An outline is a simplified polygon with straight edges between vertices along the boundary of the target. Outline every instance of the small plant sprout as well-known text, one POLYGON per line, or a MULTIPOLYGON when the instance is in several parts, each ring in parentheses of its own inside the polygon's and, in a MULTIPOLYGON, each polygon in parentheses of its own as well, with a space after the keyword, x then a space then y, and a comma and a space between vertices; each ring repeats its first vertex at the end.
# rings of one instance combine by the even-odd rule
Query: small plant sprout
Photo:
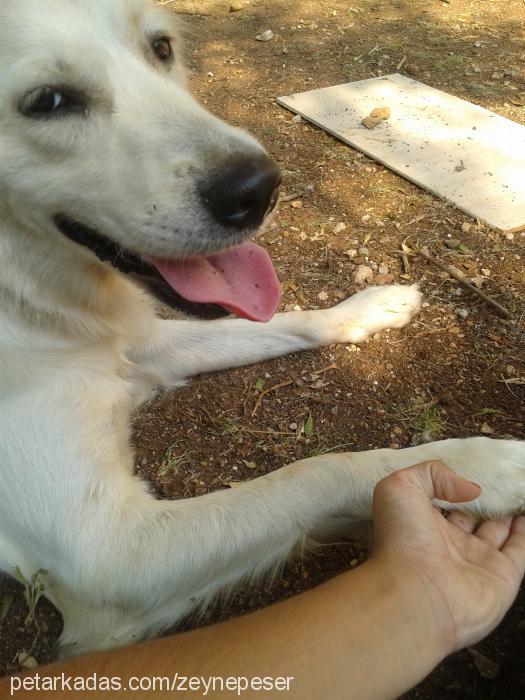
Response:
POLYGON ((36 572, 28 580, 23 574, 19 566, 16 566, 14 570, 16 579, 23 585, 23 595, 28 608, 28 614, 25 620, 25 626, 36 621, 35 614, 38 603, 45 589, 43 578, 49 574, 48 570, 40 569, 36 572))

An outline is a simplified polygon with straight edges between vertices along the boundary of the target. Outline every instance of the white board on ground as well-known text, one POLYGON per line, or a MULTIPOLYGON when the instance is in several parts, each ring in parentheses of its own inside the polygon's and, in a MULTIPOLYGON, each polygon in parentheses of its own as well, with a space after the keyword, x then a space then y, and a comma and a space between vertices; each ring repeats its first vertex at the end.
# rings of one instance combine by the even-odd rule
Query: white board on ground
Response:
POLYGON ((509 232, 525 228, 525 127, 468 102, 401 75, 392 75, 277 98, 278 102, 411 181, 450 202, 469 215, 499 230, 509 232), (374 108, 388 106, 391 113, 389 119, 370 130, 360 123, 374 108))

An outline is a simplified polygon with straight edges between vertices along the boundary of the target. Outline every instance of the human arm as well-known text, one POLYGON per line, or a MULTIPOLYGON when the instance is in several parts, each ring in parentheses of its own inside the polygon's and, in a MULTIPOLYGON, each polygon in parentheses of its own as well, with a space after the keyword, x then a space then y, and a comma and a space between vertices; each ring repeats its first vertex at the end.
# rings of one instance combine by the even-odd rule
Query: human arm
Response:
MULTIPOLYGON (((288 692, 269 694, 246 690, 241 697, 279 696, 309 700, 347 698, 369 699, 394 698, 421 680, 448 653, 479 640, 496 626, 514 598, 525 567, 525 518, 485 524, 473 535, 473 524, 466 516, 454 512, 447 521, 429 500, 434 496, 454 503, 477 497, 480 488, 453 475, 440 464, 428 463, 395 473, 379 484, 374 498, 375 546, 369 561, 356 570, 340 576, 311 591, 271 607, 222 624, 125 649, 83 657, 40 670, 40 674, 67 674, 87 677, 96 670, 99 676, 132 677, 172 676, 176 671, 183 676, 293 677, 288 692)), ((151 693, 126 691, 126 698, 152 698, 151 693)), ((234 692, 208 692, 208 697, 234 697, 234 692)), ((155 692, 154 698, 173 697, 173 693, 155 692)), ((14 697, 35 697, 34 693, 17 693, 14 697)), ((90 693, 90 698, 109 697, 105 694, 90 693)), ((76 694, 63 693, 56 697, 67 698, 76 694)), ((8 694, 8 681, 3 692, 8 694)))

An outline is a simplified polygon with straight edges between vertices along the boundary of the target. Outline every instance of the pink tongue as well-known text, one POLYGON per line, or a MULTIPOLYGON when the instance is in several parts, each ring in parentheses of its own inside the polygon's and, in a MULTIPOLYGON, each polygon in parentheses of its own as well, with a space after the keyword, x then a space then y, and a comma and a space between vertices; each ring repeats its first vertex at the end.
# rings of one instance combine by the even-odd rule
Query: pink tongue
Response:
POLYGON ((266 322, 273 316, 280 299, 280 286, 268 253, 261 247, 253 243, 245 243, 208 257, 193 258, 181 261, 167 261, 159 259, 149 260, 173 289, 188 301, 220 305, 232 313, 251 320, 266 322))

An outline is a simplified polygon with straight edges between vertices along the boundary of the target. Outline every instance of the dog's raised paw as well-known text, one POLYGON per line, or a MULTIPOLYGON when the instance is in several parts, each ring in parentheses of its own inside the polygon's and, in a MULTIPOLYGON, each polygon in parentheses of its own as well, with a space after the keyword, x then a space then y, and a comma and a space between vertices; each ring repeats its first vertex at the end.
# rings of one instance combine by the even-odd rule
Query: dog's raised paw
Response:
POLYGON ((401 328, 408 324, 421 307, 422 295, 417 286, 388 285, 377 287, 371 287, 351 297, 331 310, 336 318, 337 325, 338 342, 360 343, 375 333, 388 328, 401 328))

